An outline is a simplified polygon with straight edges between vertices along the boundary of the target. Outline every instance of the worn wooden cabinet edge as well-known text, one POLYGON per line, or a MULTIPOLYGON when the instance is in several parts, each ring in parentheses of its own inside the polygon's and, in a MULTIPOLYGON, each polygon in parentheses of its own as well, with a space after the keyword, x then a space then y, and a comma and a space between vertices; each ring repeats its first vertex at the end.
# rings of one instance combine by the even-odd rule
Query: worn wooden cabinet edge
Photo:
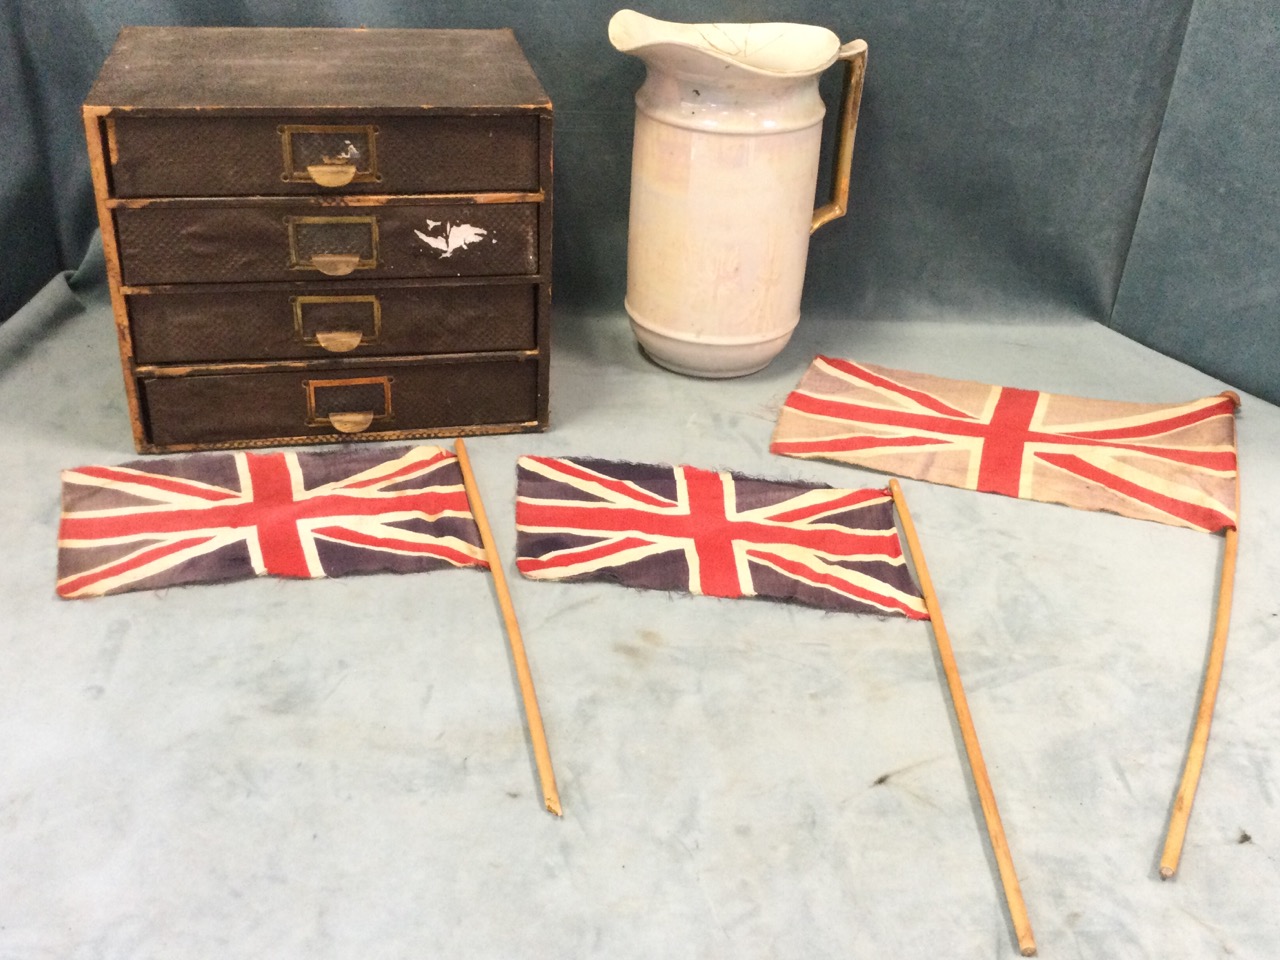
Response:
POLYGON ((156 444, 145 442, 137 446, 137 452, 145 454, 166 454, 205 451, 255 449, 283 446, 332 445, 355 442, 393 442, 406 440, 468 437, 541 432, 546 429, 546 422, 534 421, 472 425, 455 425, 415 430, 369 431, 360 434, 358 438, 340 434, 313 436, 280 437, 195 443, 156 444))
POLYGON ((126 301, 124 296, 114 219, 109 206, 110 196, 108 159, 105 152, 106 134, 103 123, 111 109, 86 105, 83 112, 92 183, 100 228, 107 276, 134 445, 138 452, 162 452, 151 446, 147 437, 140 407, 138 383, 134 376, 133 349, 126 301))

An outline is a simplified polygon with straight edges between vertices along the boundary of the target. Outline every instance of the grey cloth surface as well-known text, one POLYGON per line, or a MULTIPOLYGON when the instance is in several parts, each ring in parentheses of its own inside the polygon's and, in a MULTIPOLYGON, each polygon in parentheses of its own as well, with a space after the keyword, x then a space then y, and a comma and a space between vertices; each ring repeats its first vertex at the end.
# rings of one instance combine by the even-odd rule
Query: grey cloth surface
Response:
MULTIPOLYGON (((803 322, 791 346, 762 374, 725 383, 677 377, 639 355, 620 310, 559 312, 549 432, 469 441, 529 651, 566 816, 557 821, 542 810, 492 584, 481 572, 240 583, 60 602, 53 591, 60 468, 133 459, 112 321, 100 283, 73 292, 59 277, 0 330, 0 403, 9 413, 0 457, 10 488, 0 507, 6 601, 0 619, 0 850, 0 957, 347 959, 352 957, 547 958, 997 958, 1017 955, 928 624, 827 613, 794 606, 523 580, 513 571, 515 459, 525 453, 684 463, 851 486, 885 481, 860 469, 770 456, 766 447, 780 403, 817 351, 951 376, 1092 396, 1167 402, 1218 392, 1223 384, 1070 314, 965 324, 944 316, 878 323, 803 322)), ((939 594, 1042 957, 1273 957, 1280 937, 1280 790, 1277 635, 1280 618, 1280 410, 1246 394, 1239 424, 1244 493, 1235 612, 1215 724, 1178 878, 1161 883, 1155 868, 1201 681, 1223 540, 1150 523, 906 481, 904 485, 939 594)))

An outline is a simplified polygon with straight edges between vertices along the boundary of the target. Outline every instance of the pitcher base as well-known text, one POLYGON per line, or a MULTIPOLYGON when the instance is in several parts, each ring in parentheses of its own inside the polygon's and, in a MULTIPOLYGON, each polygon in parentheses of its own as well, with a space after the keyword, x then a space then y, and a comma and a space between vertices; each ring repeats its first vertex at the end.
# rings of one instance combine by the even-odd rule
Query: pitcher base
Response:
POLYGON ((792 335, 792 330, 759 342, 739 343, 709 343, 676 338, 651 330, 631 316, 631 326, 638 342, 648 357, 661 366, 674 372, 695 377, 724 379, 749 375, 766 367, 784 348, 792 335))

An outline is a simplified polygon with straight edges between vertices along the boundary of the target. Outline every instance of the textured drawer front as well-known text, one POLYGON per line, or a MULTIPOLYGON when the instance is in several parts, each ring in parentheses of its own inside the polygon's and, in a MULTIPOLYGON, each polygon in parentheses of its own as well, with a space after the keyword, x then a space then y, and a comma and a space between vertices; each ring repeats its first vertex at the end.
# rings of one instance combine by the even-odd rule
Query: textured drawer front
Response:
POLYGON ((121 208, 116 211, 116 228, 124 284, 139 285, 198 282, 295 281, 341 276, 356 281, 387 278, 517 275, 534 275, 538 268, 538 205, 533 203, 471 204, 403 204, 355 207, 245 202, 202 205, 158 205, 121 208))
POLYGON ((538 137, 536 117, 478 115, 462 117, 391 117, 304 121, 293 118, 122 117, 111 120, 111 173, 115 196, 126 197, 279 195, 341 193, 410 193, 528 191, 538 190, 538 137))
POLYGON ((537 420, 537 364, 531 361, 507 360, 398 367, 362 367, 339 371, 301 371, 206 375, 143 379, 140 386, 149 412, 151 442, 158 445, 227 443, 243 440, 336 437, 388 431, 410 431, 484 424, 519 424, 537 420), (344 417, 355 418, 366 415, 367 425, 353 432, 344 417))
POLYGON ((135 359, 141 363, 182 363, 310 359, 336 355, 377 356, 535 349, 535 286, 521 284, 473 285, 363 288, 311 287, 287 291, 203 291, 135 295, 128 298, 135 359))

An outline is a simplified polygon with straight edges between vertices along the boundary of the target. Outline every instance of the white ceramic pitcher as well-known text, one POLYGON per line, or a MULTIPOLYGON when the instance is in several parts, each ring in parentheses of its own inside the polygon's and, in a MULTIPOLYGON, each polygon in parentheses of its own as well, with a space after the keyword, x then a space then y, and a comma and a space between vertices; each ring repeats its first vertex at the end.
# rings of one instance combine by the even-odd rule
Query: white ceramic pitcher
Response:
POLYGON ((609 39, 618 50, 643 59, 648 76, 637 93, 628 244, 627 310, 639 343, 653 360, 677 372, 707 377, 731 377, 749 374, 767 365, 784 347, 798 321, 809 236, 819 226, 844 214, 867 46, 861 39, 842 45, 835 33, 817 26, 783 23, 733 24, 676 24, 622 9, 609 21, 609 39), (848 62, 831 202, 813 210, 825 107, 818 90, 818 76, 838 59, 848 62))

